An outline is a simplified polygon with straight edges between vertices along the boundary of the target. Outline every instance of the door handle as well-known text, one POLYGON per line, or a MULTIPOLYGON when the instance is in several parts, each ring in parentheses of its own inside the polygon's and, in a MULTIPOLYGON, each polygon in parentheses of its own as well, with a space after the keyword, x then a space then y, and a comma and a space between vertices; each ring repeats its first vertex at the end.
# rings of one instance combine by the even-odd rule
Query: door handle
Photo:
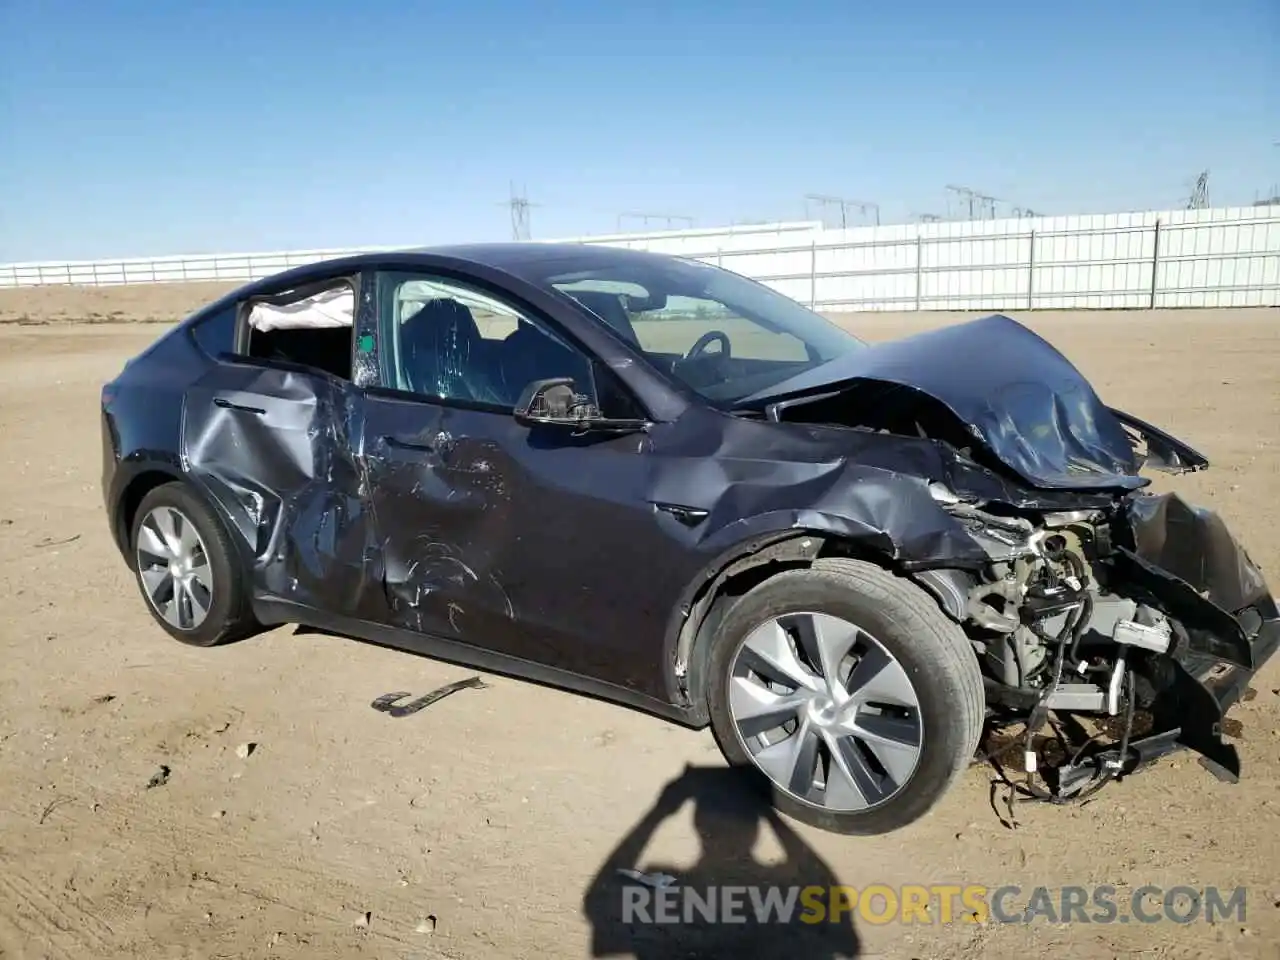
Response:
POLYGON ((262 408, 247 405, 239 404, 221 397, 215 397, 213 403, 220 408, 237 410, 254 414, 260 416, 266 416, 266 410, 262 408))
POLYGON ((393 435, 382 435, 380 439, 389 447, 404 450, 427 453, 435 453, 435 447, 430 441, 412 440, 393 435))

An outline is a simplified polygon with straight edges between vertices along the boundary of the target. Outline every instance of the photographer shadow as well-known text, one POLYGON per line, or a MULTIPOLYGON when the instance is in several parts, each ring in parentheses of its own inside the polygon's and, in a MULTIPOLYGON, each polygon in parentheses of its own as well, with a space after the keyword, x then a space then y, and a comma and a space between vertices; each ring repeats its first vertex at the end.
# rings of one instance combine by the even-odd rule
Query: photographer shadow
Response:
POLYGON ((687 766, 683 774, 666 785, 655 804, 602 863, 584 897, 583 911, 592 928, 591 956, 673 960, 743 956, 761 960, 832 960, 859 957, 861 944, 849 913, 834 919, 828 914, 832 887, 840 885, 830 867, 795 833, 735 768, 687 766), (659 826, 683 807, 691 801, 702 855, 692 869, 663 864, 638 864, 639 857, 659 826), (780 863, 760 863, 752 853, 765 823, 774 832, 784 855, 780 863), (726 888, 747 888, 736 892, 726 910, 726 888))

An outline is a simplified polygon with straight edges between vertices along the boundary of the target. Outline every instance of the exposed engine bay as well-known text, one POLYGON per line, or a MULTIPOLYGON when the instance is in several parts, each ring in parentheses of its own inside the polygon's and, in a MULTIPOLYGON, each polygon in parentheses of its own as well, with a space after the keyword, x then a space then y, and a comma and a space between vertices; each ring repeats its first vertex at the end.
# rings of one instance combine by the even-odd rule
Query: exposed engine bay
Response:
MULTIPOLYGON (((1043 768, 1044 741, 1036 738, 1054 712, 1122 719, 1119 749, 1107 760, 1064 783, 1059 769, 1055 796, 1071 796, 1091 781, 1100 785, 1123 771, 1138 707, 1149 708, 1155 696, 1158 671, 1151 666, 1151 656, 1166 655, 1173 641, 1174 626, 1160 609, 1145 600, 1113 591, 1101 562, 1113 552, 1109 523, 1101 510, 1044 514, 1039 525, 1024 517, 1003 517, 953 500, 946 509, 962 519, 992 557, 988 577, 970 588, 964 602, 969 626, 986 677, 989 708, 995 717, 1008 721, 1025 720, 1022 764, 1029 775, 1043 768)), ((1062 736, 1053 737, 1058 759, 1077 766, 1097 744, 1092 736, 1066 756, 1062 736)))
MULTIPOLYGON (((1251 584, 1263 585, 1256 569, 1213 514, 1191 508, 1174 496, 1132 492, 1119 499, 1113 508, 1019 514, 1002 506, 966 503, 936 484, 933 497, 963 523, 991 560, 964 588, 962 622, 978 653, 986 687, 990 732, 987 759, 997 760, 1020 748, 1025 781, 1016 788, 1027 796, 1058 802, 1080 801, 1111 781, 1183 746, 1195 749, 1210 772, 1229 782, 1240 776, 1236 750, 1222 739, 1225 711, 1239 699, 1259 653, 1262 660, 1276 642, 1274 603, 1264 591, 1248 592, 1251 584), (1192 585, 1142 559, 1143 524, 1172 510, 1179 516, 1174 526, 1184 555, 1197 554, 1202 583, 1192 585), (1213 582, 1228 556, 1239 577, 1229 586, 1213 582), (1227 610, 1218 605, 1234 594, 1227 610)), ((959 579, 952 576, 950 590, 960 589, 959 579)))
POLYGON ((827 392, 774 403, 767 412, 771 419, 843 426, 864 433, 917 438, 946 450, 955 461, 1005 478, 1007 486, 960 490, 937 480, 928 485, 934 503, 962 525, 987 558, 976 568, 923 570, 915 574, 961 624, 974 645, 984 677, 989 722, 983 757, 995 764, 1017 750, 1025 781, 1010 785, 1026 797, 1061 803, 1081 801, 1115 779, 1185 746, 1201 754, 1201 763, 1222 780, 1237 780, 1241 768, 1235 747, 1223 740, 1226 712, 1244 694, 1249 678, 1280 644, 1280 617, 1263 577, 1216 513, 1189 504, 1175 494, 1153 494, 1137 472, 1144 467, 1174 474, 1203 469, 1209 461, 1170 435, 1128 414, 1097 404, 1086 428, 1064 425, 1056 403, 1028 413, 1015 430, 971 401, 972 417, 958 417, 956 407, 904 384, 863 378, 827 392), (1073 472, 1082 478, 1075 490, 1066 483, 1073 472), (1026 427, 1051 423, 1033 435, 1026 427))

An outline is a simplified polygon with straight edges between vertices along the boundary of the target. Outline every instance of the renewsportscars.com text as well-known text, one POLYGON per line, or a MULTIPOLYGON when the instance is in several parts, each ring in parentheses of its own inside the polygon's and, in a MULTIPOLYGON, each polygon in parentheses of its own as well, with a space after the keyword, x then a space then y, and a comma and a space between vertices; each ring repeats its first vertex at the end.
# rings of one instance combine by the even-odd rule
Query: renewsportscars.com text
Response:
POLYGON ((643 924, 734 923, 847 923, 853 921, 872 924, 999 923, 1190 923, 1233 919, 1242 923, 1246 916, 1246 889, 1207 887, 1143 885, 1123 894, 1116 886, 1037 887, 968 885, 842 886, 716 886, 698 888, 675 885, 662 887, 624 886, 622 921, 643 924))

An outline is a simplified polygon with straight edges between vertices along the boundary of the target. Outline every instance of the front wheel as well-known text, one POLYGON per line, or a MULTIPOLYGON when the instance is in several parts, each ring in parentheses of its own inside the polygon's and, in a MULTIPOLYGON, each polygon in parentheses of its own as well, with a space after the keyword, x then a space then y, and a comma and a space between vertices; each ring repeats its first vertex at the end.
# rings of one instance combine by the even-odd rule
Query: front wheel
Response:
POLYGON ((927 814, 973 757, 981 734, 985 705, 980 667, 967 637, 920 588, 874 564, 850 559, 821 559, 807 569, 781 572, 750 591, 733 606, 712 642, 709 708, 713 733, 728 762, 749 772, 781 812, 821 829, 844 834, 879 834, 901 828, 927 814))

